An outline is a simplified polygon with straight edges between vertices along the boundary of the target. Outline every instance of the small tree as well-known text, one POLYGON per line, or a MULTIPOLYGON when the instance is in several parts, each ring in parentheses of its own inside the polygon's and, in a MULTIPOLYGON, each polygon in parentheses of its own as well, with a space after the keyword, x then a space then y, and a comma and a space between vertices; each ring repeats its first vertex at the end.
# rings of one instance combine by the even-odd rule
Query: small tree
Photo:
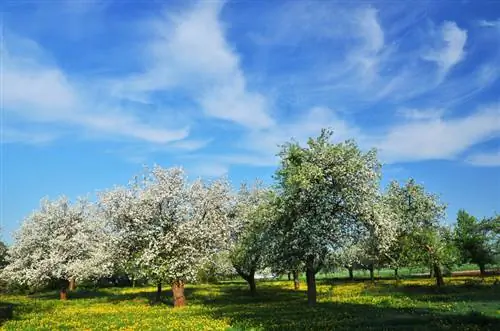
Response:
POLYGON ((271 193, 266 189, 261 187, 261 185, 258 181, 250 190, 246 185, 242 185, 236 199, 236 210, 234 214, 231 238, 230 259, 234 268, 240 276, 248 282, 251 294, 255 296, 256 290, 255 275, 256 271, 264 266, 264 255, 266 247, 266 231, 268 224, 274 215, 273 207, 271 203, 271 193))
POLYGON ((107 253, 108 249, 107 245, 108 241, 107 234, 92 205, 85 200, 80 200, 72 206, 67 199, 63 197, 54 201, 42 200, 40 210, 36 211, 25 220, 21 228, 15 235, 15 242, 9 250, 8 264, 3 271, 3 276, 15 282, 32 287, 44 286, 54 279, 59 280, 61 284, 60 298, 64 300, 67 296, 66 291, 71 280, 82 280, 102 277, 111 274, 112 264, 107 253))
POLYGON ((387 191, 387 201, 400 223, 398 239, 395 243, 403 246, 396 246, 394 249, 395 254, 388 253, 394 263, 399 266, 399 262, 403 259, 407 261, 422 261, 426 260, 430 264, 436 279, 436 285, 440 286, 444 284, 442 272, 442 264, 447 261, 448 254, 444 254, 448 249, 447 241, 440 235, 442 232, 440 225, 440 220, 444 217, 446 206, 442 204, 437 196, 426 192, 424 187, 416 183, 413 179, 409 179, 407 183, 402 185, 395 181, 391 182, 387 191))
POLYGON ((489 231, 488 220, 480 222, 473 216, 463 210, 459 210, 457 217, 457 221, 454 233, 454 240, 459 251, 463 263, 473 263, 478 265, 481 275, 485 275, 486 264, 487 265, 495 262, 495 252, 492 246, 492 231, 489 231))

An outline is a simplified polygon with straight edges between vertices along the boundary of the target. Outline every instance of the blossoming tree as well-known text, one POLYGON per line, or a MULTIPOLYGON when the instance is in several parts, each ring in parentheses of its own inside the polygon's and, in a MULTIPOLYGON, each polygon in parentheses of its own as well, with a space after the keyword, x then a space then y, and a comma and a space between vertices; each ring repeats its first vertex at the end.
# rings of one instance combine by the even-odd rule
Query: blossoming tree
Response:
POLYGON ((51 280, 59 280, 61 284, 60 298, 64 300, 67 296, 67 288, 69 284, 75 281, 97 278, 109 275, 112 269, 112 265, 108 252, 109 238, 101 220, 95 212, 95 208, 86 200, 80 200, 75 204, 71 205, 67 198, 62 197, 54 201, 42 199, 40 209, 34 212, 25 220, 20 229, 16 234, 14 243, 9 250, 9 263, 3 271, 2 276, 12 281, 32 287, 37 287, 45 285, 51 280))
POLYGON ((224 179, 206 183, 199 179, 190 184, 182 168, 173 168, 167 169, 157 166, 146 172, 141 180, 133 182, 128 188, 117 188, 101 195, 101 206, 106 212, 116 235, 117 251, 123 252, 124 264, 135 264, 143 274, 158 284, 157 299, 160 299, 162 282, 171 283, 175 306, 185 306, 184 283, 195 280, 199 268, 221 247, 227 242, 228 230, 228 219, 230 204, 229 184, 224 179))
POLYGON ((401 185, 395 181, 391 182, 387 191, 387 200, 393 211, 401 222, 398 231, 398 239, 387 255, 396 263, 401 259, 413 261, 419 261, 426 260, 430 264, 436 279, 436 285, 440 286, 444 284, 442 273, 442 266, 453 254, 450 253, 452 250, 445 235, 443 230, 440 225, 440 220, 444 217, 445 213, 446 207, 435 194, 428 193, 423 186, 416 183, 414 179, 409 179, 406 183, 401 185), (409 250, 407 246, 412 247, 409 250))
POLYGON ((351 242, 352 238, 367 230, 372 233, 376 233, 380 239, 380 249, 387 249, 392 239, 392 232, 388 230, 392 220, 384 215, 382 208, 373 208, 379 198, 379 174, 380 166, 374 151, 363 153, 353 141, 336 144, 330 142, 331 132, 324 129, 318 138, 309 140, 305 148, 294 142, 285 144, 280 153, 281 165, 276 174, 278 192, 281 196, 280 214, 274 227, 282 250, 286 251, 285 255, 294 256, 305 264, 308 292, 308 303, 313 306, 316 302, 316 288, 315 275, 322 266, 329 252, 339 250, 351 242))

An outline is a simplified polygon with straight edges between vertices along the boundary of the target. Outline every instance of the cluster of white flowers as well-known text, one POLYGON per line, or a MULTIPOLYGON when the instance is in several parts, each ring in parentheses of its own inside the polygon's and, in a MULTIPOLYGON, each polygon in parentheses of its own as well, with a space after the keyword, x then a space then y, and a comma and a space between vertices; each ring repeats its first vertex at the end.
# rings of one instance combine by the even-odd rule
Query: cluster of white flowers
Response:
POLYGON ((119 253, 118 259, 122 265, 130 265, 130 261, 135 261, 134 265, 145 276, 158 282, 191 281, 195 279, 198 269, 202 265, 227 242, 229 234, 229 224, 228 220, 231 203, 230 187, 228 182, 222 179, 207 183, 199 180, 189 183, 185 174, 181 168, 166 169, 156 166, 151 171, 147 171, 140 181, 136 180, 127 187, 119 187, 100 195, 100 207, 109 221, 115 237, 116 247, 115 251, 119 253))
POLYGON ((33 287, 42 286, 52 279, 60 279, 67 280, 71 279, 80 280, 104 276, 111 273, 113 264, 109 254, 109 235, 105 230, 102 218, 96 217, 95 208, 86 200, 81 199, 75 204, 71 205, 66 197, 62 197, 56 201, 42 200, 40 209, 29 216, 15 236, 15 244, 10 247, 8 255, 9 263, 2 272, 2 277, 33 287))

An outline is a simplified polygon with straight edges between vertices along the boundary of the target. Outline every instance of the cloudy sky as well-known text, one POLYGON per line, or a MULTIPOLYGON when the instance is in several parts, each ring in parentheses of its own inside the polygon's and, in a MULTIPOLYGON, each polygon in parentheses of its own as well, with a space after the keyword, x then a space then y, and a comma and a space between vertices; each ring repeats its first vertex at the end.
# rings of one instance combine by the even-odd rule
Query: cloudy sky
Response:
POLYGON ((146 164, 183 165, 192 177, 228 175, 234 183, 259 177, 270 183, 275 168, 278 145, 292 138, 301 141, 318 134, 322 127, 331 127, 336 141, 354 138, 364 150, 376 146, 384 166, 384 181, 414 177, 449 204, 448 221, 453 222, 457 209, 464 208, 482 218, 500 210, 500 2, 472 1, 409 2, 281 1, 46 1, 8 1, 3 5, 1 67, 1 213, 3 238, 8 240, 24 216, 37 207, 40 197, 65 194, 72 198, 126 182, 146 164))

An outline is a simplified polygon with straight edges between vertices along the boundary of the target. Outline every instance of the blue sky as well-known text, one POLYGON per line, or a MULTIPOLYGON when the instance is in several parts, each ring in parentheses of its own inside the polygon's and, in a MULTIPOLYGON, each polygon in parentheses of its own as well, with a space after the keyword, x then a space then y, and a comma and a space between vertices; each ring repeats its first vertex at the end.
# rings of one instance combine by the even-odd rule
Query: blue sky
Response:
POLYGON ((270 183, 276 164, 277 145, 292 138, 302 142, 325 127, 333 128, 336 142, 354 137, 364 150, 375 146, 384 165, 383 185, 392 179, 402 180, 412 176, 449 204, 447 220, 451 223, 460 207, 482 218, 500 211, 500 3, 495 1, 383 2, 231 1, 171 1, 8 1, 3 5, 2 57, 1 204, 2 237, 9 242, 12 233, 45 195, 55 199, 61 193, 73 198, 125 183, 146 164, 183 165, 192 177, 228 175, 235 184, 259 177, 270 183))

